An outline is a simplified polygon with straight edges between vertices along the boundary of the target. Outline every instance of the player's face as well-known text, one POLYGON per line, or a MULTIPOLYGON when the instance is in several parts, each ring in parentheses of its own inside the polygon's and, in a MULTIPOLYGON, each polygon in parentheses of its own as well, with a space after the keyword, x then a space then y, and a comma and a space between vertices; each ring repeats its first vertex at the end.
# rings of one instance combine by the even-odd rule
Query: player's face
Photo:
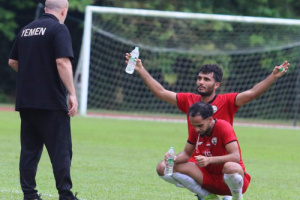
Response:
POLYGON ((213 76, 213 72, 207 74, 199 73, 197 79, 197 89, 198 93, 202 96, 209 96, 214 93, 217 87, 216 88, 216 83, 214 78, 213 76))
POLYGON ((208 135, 210 134, 212 129, 211 128, 212 117, 207 117, 209 118, 204 119, 200 116, 194 116, 196 117, 189 116, 189 119, 191 124, 194 128, 197 133, 201 136, 208 135))

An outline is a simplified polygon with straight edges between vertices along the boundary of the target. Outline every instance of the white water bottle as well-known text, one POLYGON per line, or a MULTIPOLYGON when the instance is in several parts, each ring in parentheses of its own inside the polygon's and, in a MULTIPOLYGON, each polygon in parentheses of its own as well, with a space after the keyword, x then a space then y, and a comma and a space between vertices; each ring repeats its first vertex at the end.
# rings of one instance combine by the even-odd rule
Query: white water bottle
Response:
POLYGON ((127 66, 125 70, 128 74, 133 74, 136 64, 135 58, 136 60, 139 56, 139 47, 135 47, 135 49, 131 52, 131 56, 128 62, 127 66))
POLYGON ((174 148, 175 147, 171 147, 168 151, 167 154, 167 160, 165 172, 165 175, 171 175, 173 174, 174 160, 175 155, 174 148))

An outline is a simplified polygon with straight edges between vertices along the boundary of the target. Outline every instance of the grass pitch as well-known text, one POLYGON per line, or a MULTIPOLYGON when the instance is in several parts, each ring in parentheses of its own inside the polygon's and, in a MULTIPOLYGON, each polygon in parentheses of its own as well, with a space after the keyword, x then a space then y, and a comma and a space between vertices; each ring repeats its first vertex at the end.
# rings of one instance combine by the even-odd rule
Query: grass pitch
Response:
MULTIPOLYGON (((113 200, 121 199, 126 200, 191 200, 196 199, 193 194, 185 189, 177 188, 165 182, 158 177, 155 170, 157 163, 163 159, 165 152, 174 145, 176 153, 182 150, 187 139, 187 128, 185 123, 171 123, 109 119, 84 118, 79 116, 72 118, 73 159, 71 171, 73 180, 73 190, 79 193, 78 197, 83 200, 102 200, 106 199, 113 200)), ((246 127, 235 126, 235 130, 239 140, 246 169, 252 178, 248 191, 244 194, 244 199, 257 200, 268 200, 299 199, 300 193, 299 187, 300 183, 300 152, 300 129, 281 129, 246 127)), ((0 200, 13 200, 22 199, 22 194, 19 183, 18 164, 19 160, 20 144, 19 140, 20 120, 17 112, 0 112, 0 200)), ((57 200, 58 198, 49 158, 45 148, 39 166, 37 177, 37 188, 43 195, 43 200, 57 200)))

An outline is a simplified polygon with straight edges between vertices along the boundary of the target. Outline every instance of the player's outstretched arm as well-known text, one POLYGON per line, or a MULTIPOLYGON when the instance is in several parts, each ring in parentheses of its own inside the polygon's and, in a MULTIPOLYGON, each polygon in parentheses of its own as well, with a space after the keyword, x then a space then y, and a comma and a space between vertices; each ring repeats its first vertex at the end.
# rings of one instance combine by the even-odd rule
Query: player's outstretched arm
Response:
MULTIPOLYGON (((141 60, 140 59, 136 59, 136 65, 135 69, 139 74, 143 80, 144 82, 155 96, 160 99, 174 105, 177 105, 176 93, 165 89, 162 85, 153 78, 144 67, 141 60)), ((130 54, 128 53, 126 53, 125 59, 126 57, 126 62, 127 64, 130 57, 130 54)))
POLYGON ((252 88, 251 89, 238 94, 235 101, 236 106, 242 106, 258 97, 264 93, 277 79, 284 75, 286 71, 287 71, 290 64, 286 61, 279 66, 275 66, 271 74, 266 78, 262 81, 258 83, 252 88))

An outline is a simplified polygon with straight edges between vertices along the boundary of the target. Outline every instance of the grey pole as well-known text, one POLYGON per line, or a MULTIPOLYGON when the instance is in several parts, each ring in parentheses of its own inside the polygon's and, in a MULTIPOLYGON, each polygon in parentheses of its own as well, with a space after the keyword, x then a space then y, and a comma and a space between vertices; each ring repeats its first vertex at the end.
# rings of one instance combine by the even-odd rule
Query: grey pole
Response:
POLYGON ((44 7, 45 6, 41 3, 38 3, 35 14, 35 21, 37 19, 41 16, 42 10, 44 7))

